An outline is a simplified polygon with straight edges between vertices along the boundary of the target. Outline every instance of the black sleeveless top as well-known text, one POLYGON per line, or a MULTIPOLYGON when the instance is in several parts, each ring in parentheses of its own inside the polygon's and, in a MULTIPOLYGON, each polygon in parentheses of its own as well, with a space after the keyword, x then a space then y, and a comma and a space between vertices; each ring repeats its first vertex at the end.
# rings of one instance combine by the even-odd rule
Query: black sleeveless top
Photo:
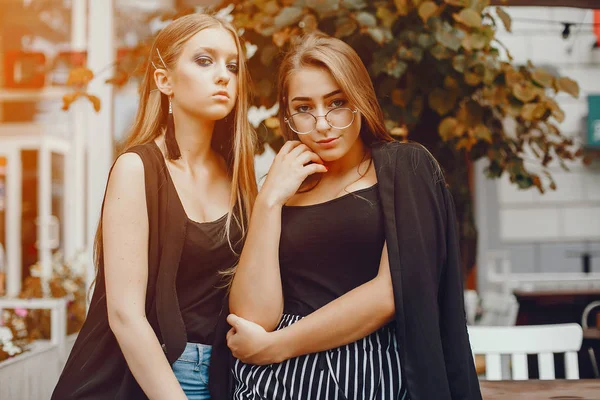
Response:
MULTIPOLYGON (((227 214, 215 221, 202 223, 188 219, 185 239, 178 271, 176 284, 179 304, 186 330, 188 342, 205 344, 209 345, 213 343, 216 324, 222 310, 223 302, 227 293, 227 281, 221 272, 230 268, 237 262, 237 257, 231 248, 225 233, 227 214)), ((231 240, 233 246, 240 243, 241 231, 234 222, 231 227, 231 240)), ((239 255, 241 249, 233 247, 239 255)))
POLYGON ((377 275, 384 243, 384 223, 377 185, 356 191, 326 202, 307 206, 284 206, 282 214, 282 228, 279 253, 281 275, 284 298, 284 313, 305 316, 373 278, 377 275))

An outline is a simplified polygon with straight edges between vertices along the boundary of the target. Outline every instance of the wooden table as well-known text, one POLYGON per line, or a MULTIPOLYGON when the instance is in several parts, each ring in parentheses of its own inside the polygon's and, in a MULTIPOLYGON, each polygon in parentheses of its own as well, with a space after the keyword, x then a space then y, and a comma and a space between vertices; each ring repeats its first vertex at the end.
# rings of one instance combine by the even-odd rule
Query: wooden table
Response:
POLYGON ((598 328, 588 328, 583 330, 583 337, 584 339, 595 340, 600 340, 600 329, 598 328))
POLYGON ((480 381, 481 390, 484 400, 593 400, 600 400, 600 380, 591 380, 564 380, 542 381, 538 380, 518 381, 480 381))

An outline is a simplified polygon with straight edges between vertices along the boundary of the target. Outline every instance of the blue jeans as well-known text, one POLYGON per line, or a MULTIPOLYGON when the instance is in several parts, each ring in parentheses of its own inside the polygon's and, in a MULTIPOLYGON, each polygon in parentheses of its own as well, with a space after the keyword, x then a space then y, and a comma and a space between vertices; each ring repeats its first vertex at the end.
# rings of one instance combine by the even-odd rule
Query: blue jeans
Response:
POLYGON ((211 357, 212 346, 194 343, 187 343, 184 351, 177 361, 172 366, 174 373, 189 400, 210 400, 210 395, 208 387, 210 357, 211 357))

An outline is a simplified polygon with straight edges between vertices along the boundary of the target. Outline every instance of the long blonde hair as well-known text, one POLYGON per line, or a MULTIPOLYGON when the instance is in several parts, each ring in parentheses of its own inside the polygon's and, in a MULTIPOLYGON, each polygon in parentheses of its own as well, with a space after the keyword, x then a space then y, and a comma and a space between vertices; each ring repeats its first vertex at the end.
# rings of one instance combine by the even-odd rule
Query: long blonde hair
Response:
POLYGON ((329 72, 347 97, 351 104, 357 107, 362 118, 362 122, 360 135, 365 144, 369 146, 376 142, 389 142, 394 140, 386 129, 382 110, 377 100, 373 85, 367 70, 362 61, 354 49, 341 40, 317 32, 308 34, 298 39, 295 44, 286 54, 281 64, 278 81, 279 122, 284 136, 287 140, 293 139, 298 140, 297 134, 290 129, 285 122, 288 110, 288 87, 289 79, 295 71, 304 67, 311 66, 322 68, 329 72))
MULTIPOLYGON (((140 101, 135 121, 123 147, 123 153, 137 145, 149 143, 165 132, 168 113, 168 98, 157 89, 154 80, 154 65, 172 68, 177 61, 186 42, 197 33, 207 28, 221 28, 230 32, 234 38, 238 52, 238 93, 235 107, 228 117, 216 122, 214 130, 217 134, 213 136, 213 147, 222 154, 228 164, 232 182, 232 187, 226 227, 226 234, 231 246, 231 223, 237 223, 244 237, 247 229, 248 218, 258 191, 254 170, 254 156, 256 148, 256 136, 248 121, 248 112, 250 92, 250 80, 243 47, 235 28, 229 23, 209 14, 195 13, 178 18, 162 29, 154 40, 145 69, 140 91, 140 101)), ((103 263, 102 218, 101 215, 94 243, 94 258, 97 269, 103 263)))

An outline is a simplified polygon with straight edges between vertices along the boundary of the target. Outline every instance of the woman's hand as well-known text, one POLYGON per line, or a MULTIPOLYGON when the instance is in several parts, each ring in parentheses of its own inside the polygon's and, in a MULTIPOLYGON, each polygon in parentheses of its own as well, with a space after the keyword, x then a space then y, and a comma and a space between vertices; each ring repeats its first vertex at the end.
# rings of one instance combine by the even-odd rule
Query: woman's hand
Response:
POLYGON ((227 334, 227 345, 231 350, 234 357, 247 364, 264 365, 282 362, 285 358, 283 353, 279 349, 277 345, 276 332, 269 333, 259 325, 237 316, 231 313, 227 318, 228 322, 232 327, 227 334))
POLYGON ((322 159, 307 146, 298 141, 288 141, 284 145, 275 158, 267 175, 267 179, 261 189, 260 195, 273 205, 283 206, 298 190, 307 177, 315 173, 322 173, 327 172, 327 168, 323 164, 322 159))

